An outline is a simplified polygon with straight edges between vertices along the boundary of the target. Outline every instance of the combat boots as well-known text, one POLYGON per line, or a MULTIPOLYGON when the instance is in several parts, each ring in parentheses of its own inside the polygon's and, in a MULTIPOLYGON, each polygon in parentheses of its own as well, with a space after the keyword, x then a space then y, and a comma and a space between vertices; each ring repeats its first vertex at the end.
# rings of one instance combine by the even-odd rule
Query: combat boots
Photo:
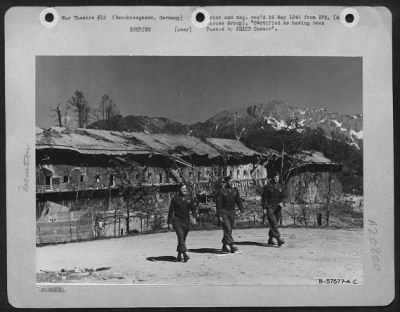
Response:
POLYGON ((178 262, 182 262, 183 260, 182 253, 178 253, 177 260, 178 262))
POLYGON ((183 254, 183 262, 187 262, 190 258, 185 251, 183 254))
POLYGON ((285 243, 285 241, 283 239, 279 238, 277 238, 278 245, 279 247, 285 243))
POLYGON ((223 243, 222 250, 224 252, 230 252, 230 251, 225 243, 224 245, 223 243))
POLYGON ((232 244, 230 245, 231 253, 236 253, 234 252, 238 251, 238 248, 236 247, 232 244))

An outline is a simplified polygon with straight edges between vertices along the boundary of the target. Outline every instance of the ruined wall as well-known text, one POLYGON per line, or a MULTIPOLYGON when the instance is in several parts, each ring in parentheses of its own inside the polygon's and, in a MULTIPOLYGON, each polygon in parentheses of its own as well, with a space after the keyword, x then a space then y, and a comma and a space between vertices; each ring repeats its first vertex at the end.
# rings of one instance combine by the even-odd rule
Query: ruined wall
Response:
POLYGON ((165 168, 157 167, 139 167, 135 170, 126 173, 122 170, 117 171, 113 168, 95 167, 83 167, 67 165, 47 165, 36 168, 36 183, 38 187, 38 191, 51 190, 61 190, 65 188, 75 189, 79 187, 83 189, 86 188, 107 188, 110 186, 115 186, 121 184, 120 176, 125 174, 129 176, 130 181, 134 184, 144 183, 151 184, 175 183, 179 179, 174 172, 165 168))
MULTIPOLYGON (((68 199, 59 196, 59 199, 51 200, 54 202, 63 206, 68 207, 70 211, 89 210, 93 213, 100 213, 112 210, 127 210, 128 208, 132 210, 145 212, 148 210, 156 211, 161 210, 167 210, 171 199, 174 193, 170 192, 161 193, 157 192, 147 194, 141 198, 135 203, 131 202, 127 203, 119 194, 115 195, 111 193, 106 192, 101 196, 93 196, 89 193, 76 192, 76 197, 68 199)), ((46 201, 37 201, 36 217, 39 218, 46 205, 46 201)))
POLYGON ((190 183, 198 183, 216 181, 219 176, 222 175, 223 169, 221 166, 215 165, 211 165, 209 166, 194 166, 193 168, 185 167, 182 168, 181 171, 186 181, 190 183))
MULTIPOLYGON (((94 233, 94 238, 120 236, 127 235, 128 219, 129 215, 129 232, 142 232, 156 230, 167 226, 167 218, 170 202, 175 193, 170 192, 164 193, 155 192, 144 196, 135 202, 126 202, 121 196, 115 196, 99 198, 78 198, 75 200, 60 200, 55 202, 69 209, 69 215, 74 216, 74 213, 87 214, 91 219, 90 227, 94 233)), ((64 225, 60 223, 55 224, 53 219, 45 218, 41 218, 49 202, 37 202, 36 214, 37 220, 42 219, 36 224, 38 236, 37 239, 38 243, 47 243, 61 238, 52 234, 44 230, 64 225), (45 240, 43 235, 48 235, 45 240)), ((66 241, 73 241, 75 236, 79 234, 76 228, 72 228, 75 234, 70 239, 68 235, 62 238, 66 241)))
POLYGON ((232 165, 228 165, 227 168, 227 173, 231 176, 232 180, 238 180, 259 179, 265 179, 267 176, 267 170, 262 164, 254 165, 250 163, 248 164, 232 165))
MULTIPOLYGON (((94 238, 126 235, 129 222, 129 232, 144 232, 166 227, 169 205, 176 189, 167 185, 182 182, 182 177, 192 185, 192 190, 197 194, 206 195, 207 206, 215 209, 212 195, 215 190, 215 182, 226 173, 223 166, 216 161, 203 160, 192 168, 186 167, 175 168, 170 164, 165 163, 154 157, 149 161, 147 157, 137 159, 138 165, 132 170, 126 170, 119 168, 106 167, 109 163, 107 157, 99 158, 75 159, 75 163, 66 155, 64 159, 58 160, 62 163, 52 164, 38 164, 36 168, 37 197, 36 214, 38 220, 45 209, 46 201, 52 201, 68 208, 71 213, 75 211, 85 212, 92 217, 92 226, 94 238), (121 197, 121 190, 117 187, 123 182, 120 177, 125 174, 123 181, 130 180, 133 185, 141 183, 158 185, 159 192, 149 193, 137 200, 128 202, 121 197)), ((266 169, 261 165, 249 164, 228 165, 228 173, 232 172, 232 177, 243 197, 254 196, 260 181, 253 180, 266 178, 266 169)), ((39 242, 45 228, 53 228, 45 222, 39 222, 39 242)), ((75 239, 73 234, 70 239, 75 239)))
POLYGON ((330 200, 336 200, 342 195, 342 186, 335 173, 325 172, 303 172, 290 178, 286 186, 287 200, 291 202, 302 203, 326 203, 329 194, 330 200))
POLYGON ((98 187, 107 187, 114 184, 116 180, 115 176, 109 168, 95 167, 84 167, 68 165, 44 165, 36 168, 36 181, 37 185, 48 185, 55 189, 60 184, 68 184, 72 186, 78 186, 81 184, 85 184, 89 187, 97 188, 98 187))

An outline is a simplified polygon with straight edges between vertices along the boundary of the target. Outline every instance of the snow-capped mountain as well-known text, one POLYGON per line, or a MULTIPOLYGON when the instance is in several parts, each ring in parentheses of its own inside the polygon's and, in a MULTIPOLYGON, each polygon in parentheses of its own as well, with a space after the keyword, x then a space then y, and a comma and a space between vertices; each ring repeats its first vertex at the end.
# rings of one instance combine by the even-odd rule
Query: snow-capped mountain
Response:
POLYGON ((233 134, 237 137, 244 135, 250 130, 271 128, 276 130, 295 129, 300 132, 307 127, 313 129, 320 128, 324 130, 327 137, 332 139, 344 141, 358 149, 362 149, 363 131, 363 119, 361 114, 351 115, 329 112, 325 108, 315 109, 301 109, 291 106, 286 103, 277 101, 273 101, 266 104, 261 104, 235 110, 229 110, 221 112, 202 123, 195 124, 190 127, 194 135, 207 136, 228 136, 233 134), (287 121, 291 121, 289 125, 287 121))
MULTIPOLYGON (((242 108, 222 111, 203 122, 199 122, 191 125, 187 125, 162 117, 135 116, 131 115, 124 117, 120 115, 116 116, 110 121, 109 125, 106 129, 114 130, 137 131, 143 131, 149 133, 160 133, 183 134, 204 137, 212 137, 243 138, 248 133, 257 129, 276 130, 295 129, 300 132, 305 130, 307 127, 313 129, 320 128, 324 130, 325 136, 331 139, 343 141, 358 149, 362 149, 363 133, 363 119, 361 114, 351 115, 329 112, 325 108, 315 109, 301 109, 293 106, 289 106, 288 103, 277 101, 272 101, 265 104, 260 104, 242 108)), ((89 128, 104 128, 104 121, 98 121, 89 126, 89 128)))

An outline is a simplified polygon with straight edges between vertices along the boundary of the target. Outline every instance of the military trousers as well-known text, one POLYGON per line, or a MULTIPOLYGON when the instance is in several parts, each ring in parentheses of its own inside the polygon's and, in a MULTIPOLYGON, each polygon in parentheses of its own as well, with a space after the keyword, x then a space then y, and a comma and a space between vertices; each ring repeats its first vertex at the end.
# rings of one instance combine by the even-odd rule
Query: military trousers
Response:
POLYGON ((221 213, 222 222, 223 236, 222 243, 225 244, 230 245, 234 243, 234 240, 232 236, 232 232, 235 222, 235 211, 228 211, 222 210, 221 213))
POLYGON ((270 239, 273 238, 280 238, 280 233, 278 227, 278 221, 281 217, 281 207, 279 206, 267 206, 267 217, 270 229, 268 234, 270 239))
POLYGON ((177 236, 178 242, 177 248, 177 252, 182 253, 187 251, 186 244, 186 238, 189 231, 189 222, 185 220, 182 220, 174 218, 173 222, 173 226, 177 236))

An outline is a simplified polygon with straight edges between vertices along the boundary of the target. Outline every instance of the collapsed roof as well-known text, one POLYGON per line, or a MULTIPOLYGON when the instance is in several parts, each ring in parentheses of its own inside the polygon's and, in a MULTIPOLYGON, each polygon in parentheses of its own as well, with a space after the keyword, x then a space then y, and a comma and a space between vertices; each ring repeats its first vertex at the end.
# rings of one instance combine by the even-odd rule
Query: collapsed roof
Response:
POLYGON ((305 151, 305 150, 300 153, 293 156, 295 159, 299 160, 304 164, 310 163, 317 164, 336 164, 334 161, 333 163, 331 159, 325 157, 322 152, 312 150, 308 151, 305 151))
POLYGON ((292 156, 296 163, 291 169, 292 171, 312 166, 317 167, 323 168, 324 167, 328 167, 336 171, 340 171, 342 168, 342 164, 334 162, 330 159, 325 157, 322 152, 316 151, 311 150, 309 151, 303 151, 300 153, 292 156))
POLYGON ((82 154, 124 155, 131 154, 135 155, 144 154, 161 154, 166 153, 181 157, 195 155, 206 156, 210 159, 218 157, 251 156, 260 156, 263 155, 247 147, 238 140, 211 138, 203 139, 196 137, 184 135, 158 134, 149 134, 142 132, 124 132, 90 129, 71 129, 59 127, 53 127, 45 130, 36 127, 36 149, 60 149, 73 150, 82 154))

